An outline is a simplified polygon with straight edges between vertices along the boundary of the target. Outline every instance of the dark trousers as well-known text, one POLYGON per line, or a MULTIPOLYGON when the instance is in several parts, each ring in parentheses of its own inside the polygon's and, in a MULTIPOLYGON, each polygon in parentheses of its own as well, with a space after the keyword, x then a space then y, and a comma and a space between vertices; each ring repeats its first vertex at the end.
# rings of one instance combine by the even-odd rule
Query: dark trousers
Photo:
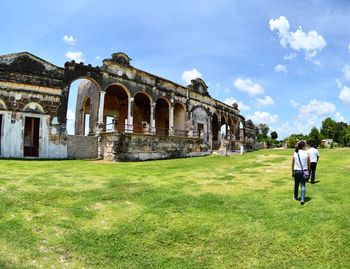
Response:
POLYGON ((301 196, 301 201, 305 202, 304 201, 306 192, 306 182, 304 178, 303 177, 303 171, 295 170, 294 173, 294 198, 297 199, 298 197, 298 192, 299 186, 300 184, 301 196))
POLYGON ((311 162, 310 171, 311 169, 310 173, 311 183, 314 183, 315 181, 316 170, 317 162, 311 162))

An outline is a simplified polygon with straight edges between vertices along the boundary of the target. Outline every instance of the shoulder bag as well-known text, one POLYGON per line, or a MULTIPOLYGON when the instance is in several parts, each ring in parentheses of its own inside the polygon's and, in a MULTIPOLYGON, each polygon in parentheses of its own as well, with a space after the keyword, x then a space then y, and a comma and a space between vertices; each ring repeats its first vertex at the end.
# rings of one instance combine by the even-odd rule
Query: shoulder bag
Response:
POLYGON ((305 171, 303 168, 299 153, 299 152, 297 153, 299 161, 301 168, 303 171, 303 178, 306 180, 308 180, 310 175, 308 170, 306 169, 305 171))

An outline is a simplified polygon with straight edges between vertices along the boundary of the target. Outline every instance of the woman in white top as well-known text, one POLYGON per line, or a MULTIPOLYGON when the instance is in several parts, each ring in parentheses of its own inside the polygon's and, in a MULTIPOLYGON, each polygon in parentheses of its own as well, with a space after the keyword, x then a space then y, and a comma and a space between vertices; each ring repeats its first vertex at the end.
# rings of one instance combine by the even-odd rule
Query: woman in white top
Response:
POLYGON ((306 186, 305 188, 306 179, 304 179, 303 172, 306 170, 310 171, 310 159, 308 154, 305 150, 305 142, 303 141, 299 141, 296 148, 294 155, 293 153, 292 166, 292 177, 294 177, 295 184, 294 185, 294 200, 298 200, 298 193, 299 185, 300 183, 301 191, 301 205, 303 205, 305 200, 306 186))

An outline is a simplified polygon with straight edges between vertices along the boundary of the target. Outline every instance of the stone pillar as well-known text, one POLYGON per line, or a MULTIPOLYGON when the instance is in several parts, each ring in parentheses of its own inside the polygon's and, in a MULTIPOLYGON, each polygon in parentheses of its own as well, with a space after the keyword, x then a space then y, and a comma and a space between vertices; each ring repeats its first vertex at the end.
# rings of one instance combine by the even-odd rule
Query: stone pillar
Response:
POLYGON ((151 134, 155 134, 156 133, 155 126, 155 109, 156 103, 152 102, 150 104, 150 132, 151 134))
POLYGON ((103 124, 103 120, 104 106, 105 94, 107 93, 104 91, 100 91, 99 109, 98 116, 98 121, 99 125, 103 124))
POLYGON ((171 105, 170 104, 169 111, 169 134, 170 136, 174 135, 174 107, 171 105))
POLYGON ((130 97, 128 98, 128 102, 127 121, 126 132, 131 132, 132 134, 133 130, 133 104, 134 98, 130 97))

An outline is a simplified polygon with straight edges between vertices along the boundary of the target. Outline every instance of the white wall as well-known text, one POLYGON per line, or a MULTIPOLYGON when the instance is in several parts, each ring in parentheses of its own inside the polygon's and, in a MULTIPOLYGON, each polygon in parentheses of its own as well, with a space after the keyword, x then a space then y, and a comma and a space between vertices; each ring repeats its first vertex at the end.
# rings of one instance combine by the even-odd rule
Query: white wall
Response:
POLYGON ((30 113, 20 113, 0 112, 3 116, 2 133, 1 153, 1 157, 10 158, 23 158, 23 139, 24 131, 25 117, 31 117, 40 118, 39 137, 39 158, 67 158, 67 146, 62 144, 57 144, 49 140, 50 120, 50 116, 30 113))

